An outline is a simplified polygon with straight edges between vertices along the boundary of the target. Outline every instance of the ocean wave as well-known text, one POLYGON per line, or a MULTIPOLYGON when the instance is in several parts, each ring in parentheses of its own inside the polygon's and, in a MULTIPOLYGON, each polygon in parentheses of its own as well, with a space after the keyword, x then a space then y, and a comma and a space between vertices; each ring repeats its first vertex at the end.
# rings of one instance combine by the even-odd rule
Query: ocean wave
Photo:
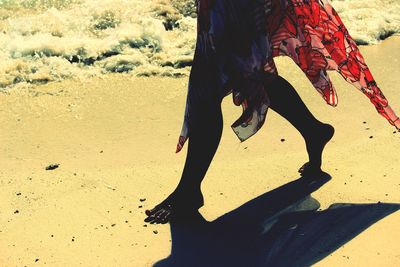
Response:
MULTIPOLYGON (((176 77, 188 75, 192 60, 195 44, 196 18, 194 10, 194 0, 101 0, 97 1, 81 0, 0 0, 0 88, 9 88, 19 84, 35 84, 72 78, 83 79, 111 72, 126 72, 139 76, 165 76, 176 77)), ((332 4, 340 14, 351 34, 359 44, 373 44, 390 35, 400 32, 400 4, 398 0, 331 0, 332 4)))

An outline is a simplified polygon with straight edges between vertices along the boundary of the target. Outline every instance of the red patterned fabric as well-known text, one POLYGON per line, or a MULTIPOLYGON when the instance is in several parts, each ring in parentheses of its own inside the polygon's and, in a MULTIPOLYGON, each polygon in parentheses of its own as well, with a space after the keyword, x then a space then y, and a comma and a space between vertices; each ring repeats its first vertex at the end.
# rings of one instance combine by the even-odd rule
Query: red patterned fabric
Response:
POLYGON ((389 105, 387 100, 377 85, 356 44, 337 13, 327 0, 197 0, 198 32, 195 56, 189 82, 188 99, 186 107, 185 118, 177 148, 179 153, 190 134, 190 125, 194 123, 191 118, 195 112, 201 112, 201 107, 196 106, 202 97, 213 97, 215 91, 221 91, 221 97, 233 93, 234 103, 243 107, 243 114, 231 127, 242 142, 257 132, 263 124, 269 105, 269 100, 263 87, 266 76, 278 74, 273 58, 277 56, 289 56, 302 70, 322 97, 330 106, 338 105, 338 98, 327 71, 334 70, 340 73, 346 81, 352 84, 367 96, 380 114, 388 120, 390 124, 400 130, 400 120, 389 105))
MULTIPOLYGON (((398 118, 388 106, 388 102, 382 92, 378 87, 355 42, 351 37, 337 13, 329 3, 325 0, 319 1, 312 0, 308 1, 300 0, 292 0, 288 6, 282 24, 272 36, 273 50, 273 56, 285 55, 290 56, 303 71, 328 104, 336 107, 338 100, 336 92, 325 70, 336 70, 350 83, 351 83, 365 94, 371 101, 381 115, 383 115, 393 126, 398 118)), ((396 124, 399 129, 399 120, 396 124)))

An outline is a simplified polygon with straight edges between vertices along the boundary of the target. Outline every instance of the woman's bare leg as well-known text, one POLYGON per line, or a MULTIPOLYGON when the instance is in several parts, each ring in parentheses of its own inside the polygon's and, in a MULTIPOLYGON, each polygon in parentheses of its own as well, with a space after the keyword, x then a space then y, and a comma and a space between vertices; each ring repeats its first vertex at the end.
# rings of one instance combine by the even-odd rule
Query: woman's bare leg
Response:
POLYGON ((316 119, 306 106, 292 85, 283 78, 279 76, 271 81, 267 81, 265 85, 265 89, 271 101, 270 108, 289 121, 301 134, 305 141, 307 150, 309 157, 309 162, 299 170, 302 174, 311 173, 317 173, 321 171, 322 153, 326 143, 331 139, 334 133, 334 129, 331 125, 323 123, 316 119))
POLYGON ((191 125, 188 143, 188 150, 186 160, 181 179, 177 187, 172 194, 154 208, 146 211, 147 218, 144 221, 154 223, 166 223, 170 221, 171 217, 178 216, 190 216, 191 213, 196 212, 203 204, 203 198, 200 187, 203 179, 207 171, 221 139, 223 124, 221 106, 221 102, 215 103, 205 103, 198 105, 202 109, 198 112, 192 112, 192 116, 193 125, 191 125))
MULTIPOLYGON (((200 186, 203 179, 219 144, 222 132, 222 115, 220 102, 213 105, 209 104, 199 105, 203 107, 202 112, 193 112, 199 116, 194 121, 190 135, 187 156, 182 176, 178 186, 170 196, 151 210, 146 211, 147 216, 146 221, 153 223, 166 223, 176 214, 186 215, 190 216, 190 212, 195 211, 203 205, 203 201, 200 186)), ((315 118, 305 105, 291 84, 281 77, 279 75, 276 79, 266 81, 265 88, 271 101, 271 108, 290 122, 301 134, 305 139, 309 160, 308 166, 302 171, 304 174, 321 172, 322 153, 326 143, 332 138, 334 131, 333 127, 328 124, 324 124, 315 118)))

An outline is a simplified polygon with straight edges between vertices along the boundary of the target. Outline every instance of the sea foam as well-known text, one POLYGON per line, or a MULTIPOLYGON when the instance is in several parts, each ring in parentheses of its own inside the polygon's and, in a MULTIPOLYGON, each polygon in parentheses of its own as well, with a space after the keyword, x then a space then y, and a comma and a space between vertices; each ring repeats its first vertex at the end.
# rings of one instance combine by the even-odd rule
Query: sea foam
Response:
MULTIPOLYGON (((9 88, 19 84, 35 84, 61 80, 69 78, 83 79, 111 72, 127 72, 139 76, 165 76, 176 77, 188 75, 192 60, 195 44, 196 18, 194 10, 194 0, 95 0, 0 0, 0 88, 9 88)), ((350 32, 359 44, 374 44, 390 35, 400 33, 400 0, 331 0, 332 5, 336 8, 350 32)))

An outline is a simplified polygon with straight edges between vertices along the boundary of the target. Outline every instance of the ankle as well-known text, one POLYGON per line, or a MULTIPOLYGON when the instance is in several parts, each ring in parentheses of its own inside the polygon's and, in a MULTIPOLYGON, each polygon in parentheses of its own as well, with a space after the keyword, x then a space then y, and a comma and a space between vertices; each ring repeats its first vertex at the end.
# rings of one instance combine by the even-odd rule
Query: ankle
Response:
POLYGON ((173 193, 171 194, 176 202, 180 202, 181 203, 185 206, 192 206, 198 208, 199 208, 204 205, 204 199, 200 189, 196 188, 192 188, 186 187, 185 188, 181 187, 177 187, 173 193))
POLYGON ((319 121, 317 121, 314 125, 310 126, 307 127, 307 130, 303 131, 305 132, 303 136, 305 138, 306 142, 310 141, 311 142, 315 140, 316 139, 321 139, 325 140, 328 139, 328 140, 332 137, 334 132, 334 128, 329 124, 323 123, 319 121))

